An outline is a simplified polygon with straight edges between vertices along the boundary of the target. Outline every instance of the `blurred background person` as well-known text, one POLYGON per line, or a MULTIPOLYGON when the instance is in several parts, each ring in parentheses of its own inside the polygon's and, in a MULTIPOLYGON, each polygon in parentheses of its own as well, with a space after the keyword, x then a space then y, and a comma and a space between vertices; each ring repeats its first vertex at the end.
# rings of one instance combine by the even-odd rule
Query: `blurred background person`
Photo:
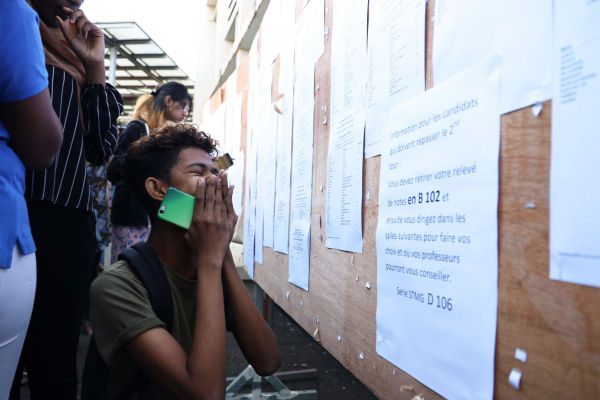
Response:
POLYGON ((117 261, 118 256, 123 250, 140 241, 146 240, 150 231, 148 215, 144 208, 135 197, 131 189, 123 178, 125 174, 123 170, 124 162, 127 151, 132 143, 154 130, 162 127, 166 124, 183 122, 188 115, 191 104, 191 98, 185 86, 177 82, 168 82, 163 84, 150 94, 143 95, 137 100, 133 115, 134 120, 130 122, 120 136, 114 157, 110 164, 107 177, 115 187, 111 210, 111 221, 112 227, 111 264, 117 261))

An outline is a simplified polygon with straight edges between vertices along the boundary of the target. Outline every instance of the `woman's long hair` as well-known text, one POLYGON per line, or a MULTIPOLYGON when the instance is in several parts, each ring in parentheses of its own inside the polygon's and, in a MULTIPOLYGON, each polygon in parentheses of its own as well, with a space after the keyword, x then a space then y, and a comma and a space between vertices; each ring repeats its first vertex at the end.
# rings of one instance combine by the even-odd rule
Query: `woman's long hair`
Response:
POLYGON ((173 101, 190 101, 191 99, 185 86, 177 82, 166 82, 160 86, 150 94, 146 94, 139 97, 136 102, 132 118, 144 120, 149 126, 152 131, 165 125, 168 120, 167 115, 168 110, 166 105, 165 98, 170 95, 173 101))

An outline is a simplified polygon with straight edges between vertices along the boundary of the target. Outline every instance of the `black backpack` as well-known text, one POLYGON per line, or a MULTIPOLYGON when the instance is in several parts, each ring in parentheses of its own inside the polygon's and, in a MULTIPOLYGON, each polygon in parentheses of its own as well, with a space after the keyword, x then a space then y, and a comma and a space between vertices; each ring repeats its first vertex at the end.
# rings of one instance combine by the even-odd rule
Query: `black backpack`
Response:
MULTIPOLYGON (((125 260, 147 289, 151 305, 158 318, 165 323, 167 330, 171 331, 173 320, 173 306, 171 292, 168 280, 161 261, 150 246, 145 242, 140 242, 125 250, 119 255, 119 260, 125 260)), ((94 336, 92 335, 88 349, 83 372, 81 395, 81 400, 108 400, 108 383, 109 371, 108 367, 101 357, 95 342, 94 336)), ((124 390, 121 391, 121 398, 130 399, 139 389, 147 387, 148 379, 140 369, 124 390)))

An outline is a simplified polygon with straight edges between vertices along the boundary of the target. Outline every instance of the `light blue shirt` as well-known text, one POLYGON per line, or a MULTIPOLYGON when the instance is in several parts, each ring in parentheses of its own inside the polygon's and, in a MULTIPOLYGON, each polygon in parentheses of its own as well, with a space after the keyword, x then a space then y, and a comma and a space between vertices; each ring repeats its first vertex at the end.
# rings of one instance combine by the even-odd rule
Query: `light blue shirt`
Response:
MULTIPOLYGON (((24 0, 0 0, 0 103, 14 102, 27 99, 38 94, 49 85, 39 28, 39 17, 24 0)), ((2 120, 0 120, 0 268, 10 268, 13 248, 17 243, 21 254, 30 254, 36 250, 31 233, 24 194, 25 170, 23 163, 8 145, 11 135, 7 130, 2 120)))

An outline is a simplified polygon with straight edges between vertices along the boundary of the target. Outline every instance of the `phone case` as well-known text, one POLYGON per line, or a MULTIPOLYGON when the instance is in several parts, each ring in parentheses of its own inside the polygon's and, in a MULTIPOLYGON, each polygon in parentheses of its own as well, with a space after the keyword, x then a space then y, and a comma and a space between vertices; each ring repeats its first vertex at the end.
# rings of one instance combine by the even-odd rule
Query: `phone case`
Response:
POLYGON ((157 217, 161 219, 176 225, 185 229, 189 229, 193 215, 195 201, 195 197, 181 191, 173 187, 169 187, 158 211, 157 217))

